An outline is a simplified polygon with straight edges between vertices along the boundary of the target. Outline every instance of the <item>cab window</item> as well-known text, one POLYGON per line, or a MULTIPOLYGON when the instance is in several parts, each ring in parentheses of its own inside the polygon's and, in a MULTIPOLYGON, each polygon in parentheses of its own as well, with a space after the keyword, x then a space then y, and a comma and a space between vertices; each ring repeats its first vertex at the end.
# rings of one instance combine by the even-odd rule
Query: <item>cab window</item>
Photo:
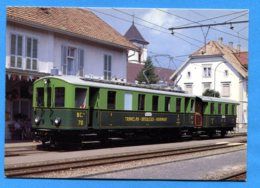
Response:
POLYGON ((37 88, 36 91, 36 106, 40 106, 38 107, 44 106, 44 88, 37 88))
POLYGON ((78 108, 86 108, 86 103, 87 93, 87 89, 81 88, 76 88, 75 91, 75 107, 78 108))
POLYGON ((62 107, 66 106, 64 105, 65 101, 64 103, 65 99, 65 88, 63 87, 58 87, 56 88, 55 89, 55 107, 62 107))

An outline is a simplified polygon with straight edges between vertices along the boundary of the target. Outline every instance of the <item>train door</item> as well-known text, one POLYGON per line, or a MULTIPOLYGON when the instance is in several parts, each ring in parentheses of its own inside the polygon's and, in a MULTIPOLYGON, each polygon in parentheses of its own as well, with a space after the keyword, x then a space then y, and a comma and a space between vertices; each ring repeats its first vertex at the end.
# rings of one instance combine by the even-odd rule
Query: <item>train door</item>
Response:
POLYGON ((89 91, 89 119, 88 124, 89 122, 89 127, 93 127, 93 126, 97 121, 97 113, 99 112, 95 111, 95 107, 98 107, 99 90, 99 88, 97 88, 91 87, 89 91))
POLYGON ((203 107, 203 103, 201 99, 197 97, 195 103, 195 118, 194 116, 195 122, 194 121, 195 127, 202 127, 202 121, 203 107))

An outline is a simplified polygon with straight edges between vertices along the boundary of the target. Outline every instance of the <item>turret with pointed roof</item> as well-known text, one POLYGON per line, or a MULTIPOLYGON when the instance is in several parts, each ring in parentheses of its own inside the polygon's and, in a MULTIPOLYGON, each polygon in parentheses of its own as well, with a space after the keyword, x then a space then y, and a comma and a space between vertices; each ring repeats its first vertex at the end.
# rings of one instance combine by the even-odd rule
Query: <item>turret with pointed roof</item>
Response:
POLYGON ((148 42, 147 42, 138 30, 135 25, 134 22, 133 22, 131 26, 125 34, 124 36, 130 41, 134 43, 136 43, 144 45, 148 45, 150 43, 148 42))

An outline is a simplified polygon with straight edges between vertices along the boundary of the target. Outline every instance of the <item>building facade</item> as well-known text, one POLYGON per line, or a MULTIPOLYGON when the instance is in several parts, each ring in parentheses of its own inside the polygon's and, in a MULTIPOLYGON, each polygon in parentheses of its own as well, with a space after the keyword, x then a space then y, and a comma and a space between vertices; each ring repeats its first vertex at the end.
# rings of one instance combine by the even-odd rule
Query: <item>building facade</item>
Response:
POLYGON ((30 124, 31 113, 32 88, 32 84, 34 80, 40 77, 51 74, 66 75, 71 75, 110 80, 116 78, 126 81, 127 73, 128 51, 138 49, 134 45, 94 14, 86 9, 66 8, 44 8, 10 7, 7 11, 6 44, 6 139, 11 139, 15 121, 20 121, 20 124, 30 124))
POLYGON ((237 128, 239 129, 247 127, 247 123, 248 85, 248 75, 247 66, 248 62, 247 57, 247 52, 240 52, 239 48, 235 49, 232 43, 225 45, 222 39, 218 41, 211 41, 203 47, 192 54, 188 59, 171 77, 175 82, 175 84, 179 86, 188 93, 191 93, 197 95, 202 95, 205 90, 209 89, 214 90, 220 93, 220 97, 235 100, 240 103, 237 110, 237 120, 238 124, 237 128))

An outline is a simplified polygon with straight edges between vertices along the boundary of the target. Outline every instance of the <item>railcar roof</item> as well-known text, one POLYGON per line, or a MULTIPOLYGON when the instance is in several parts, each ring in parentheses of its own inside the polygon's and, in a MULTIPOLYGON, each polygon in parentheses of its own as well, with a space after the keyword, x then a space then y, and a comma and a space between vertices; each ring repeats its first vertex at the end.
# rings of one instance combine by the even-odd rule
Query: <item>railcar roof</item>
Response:
POLYGON ((145 88, 141 86, 135 85, 137 86, 129 85, 120 85, 117 83, 108 83, 93 81, 85 80, 79 77, 75 76, 48 76, 38 79, 42 80, 46 78, 54 78, 62 80, 68 83, 77 85, 97 87, 114 89, 118 89, 130 91, 135 91, 151 93, 159 94, 163 94, 188 97, 194 98, 197 97, 201 99, 204 102, 221 102, 228 103, 239 104, 239 102, 233 100, 222 98, 211 97, 205 96, 198 96, 184 93, 180 93, 172 91, 162 90, 154 88, 145 88))
POLYGON ((204 102, 220 102, 229 103, 238 104, 240 103, 234 100, 223 98, 210 97, 206 96, 197 96, 204 102))
POLYGON ((39 79, 40 80, 42 80, 46 78, 54 78, 59 79, 71 84, 86 86, 98 87, 103 88, 118 89, 130 91, 135 91, 151 93, 159 94, 163 94, 181 96, 194 98, 197 96, 193 95, 184 93, 180 93, 172 91, 162 90, 154 88, 145 88, 140 85, 141 86, 135 85, 137 86, 129 85, 121 85, 118 83, 108 83, 93 81, 87 80, 83 80, 82 78, 75 76, 47 76, 39 79))

